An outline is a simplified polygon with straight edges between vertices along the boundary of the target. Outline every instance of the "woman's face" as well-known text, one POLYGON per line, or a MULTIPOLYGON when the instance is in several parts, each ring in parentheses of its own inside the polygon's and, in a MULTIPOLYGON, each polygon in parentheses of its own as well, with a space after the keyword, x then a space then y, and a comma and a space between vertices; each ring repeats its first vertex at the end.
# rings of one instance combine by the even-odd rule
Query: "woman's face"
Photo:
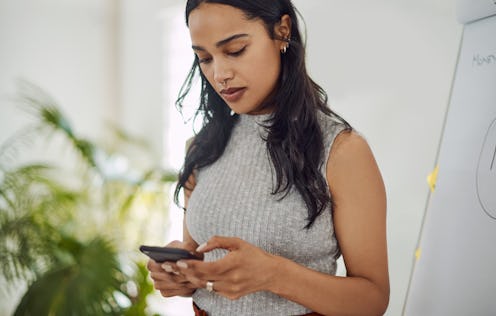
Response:
MULTIPOLYGON (((189 27, 193 49, 198 58, 202 72, 212 86, 234 112, 241 113, 257 114, 262 104, 276 88, 280 70, 281 56, 280 50, 287 43, 271 39, 262 20, 247 20, 242 11, 238 9, 227 5, 207 3, 203 3, 190 13, 189 20, 189 27)), ((286 38, 290 34, 283 34, 286 29, 289 33, 290 27, 280 27, 284 23, 289 23, 285 18, 277 28, 275 33, 286 38)))

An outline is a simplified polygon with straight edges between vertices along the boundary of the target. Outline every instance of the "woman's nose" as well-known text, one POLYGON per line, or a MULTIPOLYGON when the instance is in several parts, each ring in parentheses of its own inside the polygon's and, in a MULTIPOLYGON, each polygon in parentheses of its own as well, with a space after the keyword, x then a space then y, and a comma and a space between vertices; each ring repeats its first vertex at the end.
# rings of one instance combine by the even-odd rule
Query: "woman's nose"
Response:
POLYGON ((222 86, 225 86, 228 81, 233 78, 233 72, 227 64, 223 62, 216 62, 214 66, 214 81, 222 86))

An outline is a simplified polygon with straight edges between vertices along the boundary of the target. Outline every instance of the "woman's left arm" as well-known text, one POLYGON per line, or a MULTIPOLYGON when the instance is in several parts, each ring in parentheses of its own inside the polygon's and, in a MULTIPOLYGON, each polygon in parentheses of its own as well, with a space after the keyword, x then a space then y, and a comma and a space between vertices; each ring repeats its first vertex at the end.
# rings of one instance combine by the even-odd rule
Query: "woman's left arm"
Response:
POLYGON ((335 139, 327 165, 327 177, 334 203, 333 218, 335 231, 347 270, 347 277, 340 277, 326 274, 307 268, 287 259, 269 254, 256 247, 236 238, 222 237, 214 237, 197 251, 206 252, 216 248, 223 248, 229 250, 228 254, 219 261, 213 262, 187 261, 178 263, 181 272, 191 278, 192 282, 202 283, 197 287, 204 287, 207 280, 214 281, 214 288, 219 294, 234 300, 249 293, 264 290, 269 291, 305 306, 315 312, 325 315, 382 315, 388 306, 389 296, 389 285, 386 236, 386 201, 384 185, 378 168, 370 148, 364 139, 355 133, 342 133, 335 139))
POLYGON ((389 303, 389 284, 386 235, 386 196, 383 181, 373 155, 366 141, 360 136, 354 133, 341 133, 336 139, 331 151, 327 166, 327 177, 334 203, 333 219, 336 234, 346 267, 347 277, 339 277, 329 276, 297 265, 288 261, 281 265, 281 275, 275 285, 274 292, 284 297, 308 307, 317 312, 327 315, 383 315, 389 303))

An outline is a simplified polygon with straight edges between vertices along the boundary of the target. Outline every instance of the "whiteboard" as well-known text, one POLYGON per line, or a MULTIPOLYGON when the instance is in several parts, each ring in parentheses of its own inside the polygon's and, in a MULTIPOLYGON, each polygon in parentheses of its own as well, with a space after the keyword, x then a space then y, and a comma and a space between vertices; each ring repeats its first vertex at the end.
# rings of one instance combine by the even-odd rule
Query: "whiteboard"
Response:
POLYGON ((496 315, 496 15, 496 0, 458 1, 458 18, 461 23, 465 23, 464 32, 438 159, 439 172, 435 190, 430 197, 425 216, 414 267, 403 313, 408 316, 453 315, 496 315))

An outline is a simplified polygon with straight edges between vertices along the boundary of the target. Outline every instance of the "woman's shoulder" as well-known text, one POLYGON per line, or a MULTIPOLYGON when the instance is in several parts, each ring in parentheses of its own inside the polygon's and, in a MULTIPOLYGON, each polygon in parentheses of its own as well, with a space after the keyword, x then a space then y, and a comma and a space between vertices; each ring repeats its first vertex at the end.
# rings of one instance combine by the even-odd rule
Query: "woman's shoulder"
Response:
POLYGON ((336 135, 331 151, 331 155, 341 157, 348 158, 353 155, 361 153, 371 152, 369 145, 365 138, 359 133, 355 130, 344 130, 336 135))
POLYGON ((370 172, 379 174, 376 160, 372 151, 366 139, 360 134, 354 130, 339 133, 336 137, 329 154, 327 165, 328 177, 332 174, 334 178, 339 178, 339 174, 344 178, 348 177, 352 174, 356 175, 360 174, 367 179, 369 177, 364 175, 370 172))
POLYGON ((337 166, 341 167, 345 166, 352 167, 357 167, 362 166, 366 163, 374 162, 374 157, 371 149, 365 137, 339 116, 333 113, 329 114, 319 111, 318 118, 319 122, 327 149, 326 156, 328 160, 327 166, 332 168, 332 166, 337 166))

